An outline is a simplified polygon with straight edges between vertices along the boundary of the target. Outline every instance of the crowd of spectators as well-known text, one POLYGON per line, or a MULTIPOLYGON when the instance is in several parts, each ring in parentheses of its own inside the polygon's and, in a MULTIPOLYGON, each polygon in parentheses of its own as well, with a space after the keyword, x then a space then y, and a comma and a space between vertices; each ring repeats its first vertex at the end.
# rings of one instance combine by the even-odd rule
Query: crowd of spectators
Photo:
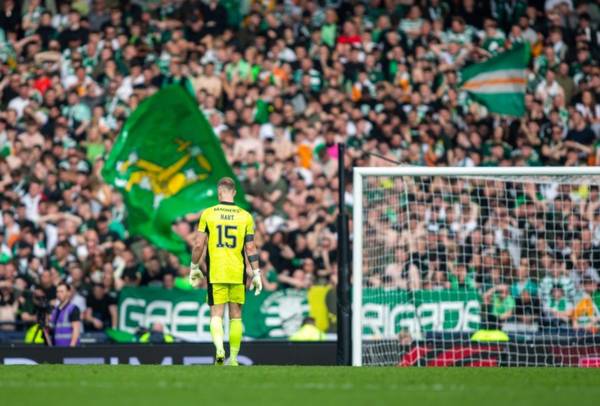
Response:
MULTIPOLYGON (((121 0, 2 0, 0 12, 0 321, 33 321, 36 296, 54 300, 55 287, 62 278, 73 284, 87 329, 100 329, 115 324, 115 295, 123 285, 156 285, 171 289, 189 272, 177 258, 127 234, 125 223, 126 211, 120 195, 104 183, 99 171, 123 123, 141 100, 166 85, 179 84, 193 94, 215 130, 227 157, 243 185, 255 215, 262 270, 266 269, 266 289, 306 288, 316 283, 336 284, 336 210, 339 186, 346 192, 345 203, 352 206, 351 185, 337 184, 338 141, 347 143, 347 172, 354 166, 411 165, 583 165, 600 163, 600 134, 599 1, 564 0, 367 0, 363 1, 319 0, 121 0), (527 115, 521 118, 502 118, 490 114, 458 88, 460 67, 486 59, 524 41, 531 43, 532 59, 528 72, 527 115)), ((429 287, 463 283, 459 275, 470 272, 449 267, 433 273, 434 279, 405 277, 396 287, 429 287)), ((490 239, 484 216, 472 214, 474 223, 465 239, 490 239)), ((174 230, 189 241, 193 234, 194 215, 175 223, 174 230)), ((545 297, 561 303, 555 284, 541 282, 538 288, 545 297)), ((497 292, 485 293, 486 301, 495 306, 508 289, 499 287, 497 292)), ((579 212, 581 245, 587 241, 586 217, 579 212)), ((464 210, 484 210, 481 204, 465 196, 464 210)), ((549 267, 561 275, 564 262, 551 257, 549 267)), ((572 288, 561 285, 566 298, 572 288)), ((537 255, 527 261, 544 261, 537 255)), ((486 278, 494 279, 494 267, 486 278)))
POLYGON ((449 289, 455 292, 479 292, 482 298, 482 319, 484 326, 535 331, 540 327, 555 328, 574 328, 584 331, 598 332, 600 327, 600 293, 598 289, 600 264, 600 190, 594 178, 572 178, 542 179, 534 177, 497 177, 483 178, 423 177, 413 178, 397 178, 395 183, 382 184, 380 178, 370 178, 366 185, 367 218, 363 237, 366 286, 415 290, 434 290, 449 289))

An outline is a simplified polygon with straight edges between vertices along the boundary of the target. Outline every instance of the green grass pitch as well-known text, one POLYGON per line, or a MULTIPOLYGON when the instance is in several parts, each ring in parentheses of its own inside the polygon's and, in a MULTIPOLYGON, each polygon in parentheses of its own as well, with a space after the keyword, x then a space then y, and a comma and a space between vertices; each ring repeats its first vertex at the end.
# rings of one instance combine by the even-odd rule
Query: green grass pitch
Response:
POLYGON ((44 365, 40 366, 0 366, 0 402, 2 406, 43 405, 162 405, 284 405, 323 406, 332 404, 347 405, 439 405, 443 406, 462 405, 501 405, 505 406, 526 405, 600 405, 600 370, 540 368, 519 369, 465 368, 361 368, 339 367, 259 367, 157 366, 69 366, 44 365))

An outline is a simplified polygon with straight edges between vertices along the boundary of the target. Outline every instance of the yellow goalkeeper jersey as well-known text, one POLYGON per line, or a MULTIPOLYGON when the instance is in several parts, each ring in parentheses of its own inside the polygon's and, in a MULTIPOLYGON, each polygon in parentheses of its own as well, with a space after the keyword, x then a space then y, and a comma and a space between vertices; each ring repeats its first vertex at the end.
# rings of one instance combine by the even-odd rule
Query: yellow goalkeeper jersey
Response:
POLYGON ((244 248, 245 242, 251 240, 254 235, 254 222, 250 213, 232 203, 221 203, 203 211, 199 220, 198 231, 208 234, 206 262, 208 271, 208 282, 212 284, 243 284, 245 280, 245 263, 244 248))

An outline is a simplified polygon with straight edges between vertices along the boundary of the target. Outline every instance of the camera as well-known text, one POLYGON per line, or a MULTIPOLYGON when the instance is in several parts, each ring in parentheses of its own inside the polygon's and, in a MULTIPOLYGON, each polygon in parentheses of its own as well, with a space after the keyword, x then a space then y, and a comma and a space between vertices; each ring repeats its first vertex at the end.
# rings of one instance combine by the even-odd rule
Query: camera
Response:
POLYGON ((42 329, 46 326, 47 315, 51 312, 51 307, 49 302, 44 292, 37 289, 33 294, 32 299, 34 310, 36 316, 37 322, 42 329))

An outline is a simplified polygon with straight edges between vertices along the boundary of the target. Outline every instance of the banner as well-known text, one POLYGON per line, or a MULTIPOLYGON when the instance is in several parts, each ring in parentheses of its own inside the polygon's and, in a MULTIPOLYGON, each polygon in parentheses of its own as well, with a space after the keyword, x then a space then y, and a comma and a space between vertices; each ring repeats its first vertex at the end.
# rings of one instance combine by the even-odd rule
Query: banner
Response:
MULTIPOLYGON (((190 291, 176 289, 168 290, 159 288, 141 287, 137 288, 125 287, 120 293, 118 307, 119 312, 118 329, 133 334, 139 326, 150 327, 157 322, 175 337, 188 341, 210 341, 210 313, 206 298, 206 290, 202 289, 190 291)), ((257 297, 252 294, 247 294, 243 310, 244 336, 251 338, 287 338, 300 328, 303 318, 309 314, 309 308, 306 291, 291 289, 272 292, 264 292, 257 297)), ((225 323, 225 330, 228 331, 228 323, 225 323)))
MULTIPOLYGON (((365 339, 393 338, 404 332, 410 332, 415 339, 427 331, 464 332, 477 330, 480 322, 480 307, 479 296, 476 291, 451 290, 437 291, 415 291, 368 289, 363 290, 363 335, 365 339)), ((156 323, 163 325, 167 331, 176 337, 188 341, 210 341, 210 312, 206 300, 206 291, 201 289, 190 291, 175 289, 171 290, 143 287, 138 288, 126 287, 121 292, 119 298, 119 330, 133 334, 139 326, 150 327, 156 323)), ((292 289, 264 292, 260 296, 247 295, 243 310, 244 336, 255 339, 286 339, 300 328, 303 318, 310 315, 320 321, 319 327, 335 331, 334 319, 331 324, 326 321, 329 311, 326 302, 319 305, 318 301, 327 301, 328 288, 316 286, 307 291, 292 289)), ((229 326, 225 323, 226 332, 229 326)))
POLYGON ((364 289, 363 294, 363 335, 364 339, 397 338, 399 333, 406 332, 411 334, 413 338, 418 338, 427 331, 464 332, 477 330, 480 322, 480 306, 479 295, 477 291, 449 290, 436 291, 432 290, 415 291, 372 289, 364 289))

